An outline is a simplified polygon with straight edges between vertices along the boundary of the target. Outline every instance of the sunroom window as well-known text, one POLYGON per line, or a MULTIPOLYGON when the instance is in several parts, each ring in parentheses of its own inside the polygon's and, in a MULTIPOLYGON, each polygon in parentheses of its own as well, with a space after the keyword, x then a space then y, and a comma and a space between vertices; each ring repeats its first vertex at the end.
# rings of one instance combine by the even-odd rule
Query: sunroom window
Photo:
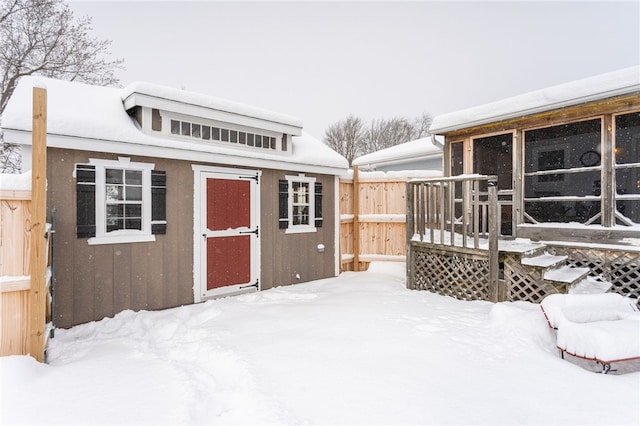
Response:
POLYGON ((616 215, 616 223, 624 225, 640 224, 640 111, 627 114, 615 116, 615 175, 616 189, 615 193, 616 215))
POLYGON ((602 137, 601 119, 594 119, 585 121, 531 130, 525 132, 525 168, 524 179, 525 209, 524 214, 527 221, 535 223, 548 222, 575 222, 585 224, 598 224, 601 220, 601 144, 602 137))

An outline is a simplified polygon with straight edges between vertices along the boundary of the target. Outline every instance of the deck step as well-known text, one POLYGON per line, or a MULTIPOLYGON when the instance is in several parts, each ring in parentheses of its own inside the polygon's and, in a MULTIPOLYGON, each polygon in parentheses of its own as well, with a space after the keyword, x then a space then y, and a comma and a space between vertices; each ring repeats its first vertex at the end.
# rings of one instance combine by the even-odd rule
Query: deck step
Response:
POLYGON ((544 273, 543 278, 545 281, 564 284, 573 284, 578 282, 586 277, 590 273, 590 268, 581 268, 573 267, 566 265, 558 268, 548 270, 544 273))
POLYGON ((583 294, 606 293, 611 288, 613 284, 611 282, 591 276, 586 277, 568 288, 568 293, 573 294, 583 294))
POLYGON ((553 255, 546 252, 542 253, 535 256, 525 257, 521 259, 521 264, 527 266, 537 267, 544 268, 551 268, 557 266, 563 262, 567 261, 568 256, 553 255))

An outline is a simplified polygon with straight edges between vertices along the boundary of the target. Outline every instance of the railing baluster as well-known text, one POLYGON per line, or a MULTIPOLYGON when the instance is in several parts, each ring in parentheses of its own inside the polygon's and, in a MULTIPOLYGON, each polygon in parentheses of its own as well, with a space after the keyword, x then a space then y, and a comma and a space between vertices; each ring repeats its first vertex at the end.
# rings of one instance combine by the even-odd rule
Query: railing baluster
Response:
POLYGON ((474 248, 479 248, 479 208, 480 194, 479 192, 480 188, 478 180, 474 180, 473 185, 473 228, 474 244, 474 248))

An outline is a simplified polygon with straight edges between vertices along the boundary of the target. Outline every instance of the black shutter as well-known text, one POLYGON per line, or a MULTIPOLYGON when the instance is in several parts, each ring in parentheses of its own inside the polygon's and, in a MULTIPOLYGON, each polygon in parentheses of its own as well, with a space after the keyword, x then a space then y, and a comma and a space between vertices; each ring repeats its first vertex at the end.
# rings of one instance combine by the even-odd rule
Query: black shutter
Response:
POLYGON ((314 194, 315 202, 315 227, 322 227, 323 222, 322 213, 322 183, 316 181, 314 190, 315 196, 314 194))
POLYGON ((76 227, 77 238, 86 238, 95 237, 96 233, 95 212, 95 166, 89 165, 76 165, 77 222, 76 227))
POLYGON ((151 170, 151 192, 152 214, 151 230, 152 234, 166 234, 166 229, 167 225, 166 218, 166 171, 151 170))
POLYGON ((288 228, 288 194, 289 184, 287 180, 279 180, 279 229, 284 229, 288 228))

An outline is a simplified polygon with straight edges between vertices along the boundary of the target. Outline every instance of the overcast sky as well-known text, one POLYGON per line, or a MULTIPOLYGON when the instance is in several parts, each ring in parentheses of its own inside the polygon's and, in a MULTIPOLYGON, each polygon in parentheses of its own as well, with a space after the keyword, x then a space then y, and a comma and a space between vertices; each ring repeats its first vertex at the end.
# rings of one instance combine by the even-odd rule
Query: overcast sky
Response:
POLYGON ((212 95, 292 115, 302 119, 306 130, 321 139, 327 126, 352 114, 367 120, 397 116, 415 117, 426 111, 433 116, 489 102, 577 79, 640 64, 640 2, 483 2, 216 2, 129 2, 71 1, 70 5, 75 14, 92 16, 95 37, 112 40, 111 53, 125 60, 126 70, 118 73, 122 85, 141 80, 212 95))

